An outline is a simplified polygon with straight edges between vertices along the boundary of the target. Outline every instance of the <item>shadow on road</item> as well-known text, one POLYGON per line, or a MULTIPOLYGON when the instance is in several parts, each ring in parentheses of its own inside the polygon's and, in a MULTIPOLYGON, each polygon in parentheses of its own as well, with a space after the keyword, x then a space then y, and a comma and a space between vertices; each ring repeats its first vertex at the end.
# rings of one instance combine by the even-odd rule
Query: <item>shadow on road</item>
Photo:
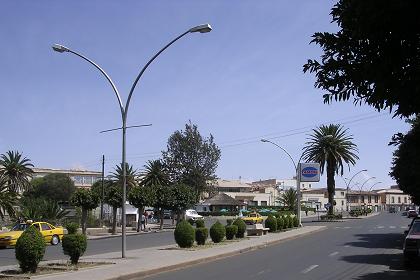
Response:
POLYGON ((378 234, 358 234, 355 236, 359 238, 359 241, 349 242, 344 245, 349 245, 354 247, 373 248, 380 249, 378 248, 391 249, 401 249, 402 247, 404 237, 403 234, 395 233, 390 233, 378 234))
POLYGON ((359 280, 387 280, 391 279, 396 280, 394 279, 401 280, 405 280, 420 279, 420 271, 385 271, 387 272, 373 273, 372 273, 360 276, 354 279, 359 280))

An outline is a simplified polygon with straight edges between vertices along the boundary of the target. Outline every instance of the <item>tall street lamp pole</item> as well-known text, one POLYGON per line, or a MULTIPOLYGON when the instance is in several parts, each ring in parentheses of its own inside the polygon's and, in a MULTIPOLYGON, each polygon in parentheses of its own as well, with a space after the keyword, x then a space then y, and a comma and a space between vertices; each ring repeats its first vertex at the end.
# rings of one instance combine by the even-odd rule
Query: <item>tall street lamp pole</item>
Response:
MULTIPOLYGON (((297 202, 297 215, 299 226, 301 226, 301 202, 300 179, 298 167, 295 162, 293 158, 288 151, 279 145, 269 140, 265 139, 261 139, 261 142, 268 143, 269 143, 277 147, 287 154, 291 160, 293 164, 295 170, 296 178, 296 182, 297 202)), ((303 156, 303 154, 302 154, 298 161, 298 165, 299 164, 303 156)))
POLYGON ((359 174, 363 172, 366 172, 367 170, 368 169, 364 169, 354 174, 351 178, 346 184, 346 207, 348 212, 349 210, 349 196, 348 196, 350 184, 353 179, 359 174))
POLYGON ((361 205, 361 196, 363 188, 366 183, 372 179, 374 179, 377 177, 371 177, 369 178, 363 182, 363 183, 360 189, 360 207, 361 205))
POLYGON ((112 80, 106 72, 97 64, 85 56, 62 45, 56 44, 52 46, 53 50, 60 53, 66 52, 71 53, 87 61, 102 73, 110 84, 117 98, 120 109, 122 121, 122 166, 123 184, 122 207, 122 258, 126 258, 126 211, 125 207, 126 201, 126 141, 127 117, 130 101, 135 88, 138 82, 149 65, 165 50, 179 39, 190 33, 209 33, 212 29, 209 24, 202 24, 189 29, 171 41, 154 55, 145 65, 141 70, 134 82, 129 93, 126 103, 123 105, 121 97, 117 88, 112 80))

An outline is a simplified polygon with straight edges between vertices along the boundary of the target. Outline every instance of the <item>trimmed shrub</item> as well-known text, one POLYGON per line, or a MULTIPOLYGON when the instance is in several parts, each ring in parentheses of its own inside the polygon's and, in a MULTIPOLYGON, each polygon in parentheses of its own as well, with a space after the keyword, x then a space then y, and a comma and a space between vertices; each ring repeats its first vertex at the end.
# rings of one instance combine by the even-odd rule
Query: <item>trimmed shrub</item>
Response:
POLYGON ((204 227, 200 227, 195 229, 195 238, 198 246, 199 245, 204 245, 208 237, 208 229, 204 227))
POLYGON ((293 225, 294 227, 298 227, 299 226, 299 222, 297 216, 294 216, 293 219, 293 225))
POLYGON ((234 225, 228 225, 225 227, 226 233, 226 239, 228 240, 230 240, 234 239, 235 236, 238 232, 238 226, 234 225))
POLYGON ((277 222, 276 218, 271 215, 265 220, 265 227, 269 228, 269 232, 273 232, 277 231, 277 222))
POLYGON ((189 220, 188 218, 188 223, 193 226, 195 223, 195 222, 191 217, 189 220))
POLYGON ((226 234, 226 231, 224 226, 218 221, 215 223, 214 223, 210 229, 210 236, 211 238, 214 243, 218 243, 221 242, 224 238, 226 234))
POLYGON ((226 221, 228 226, 231 225, 232 225, 233 221, 232 219, 227 219, 227 221, 226 221))
POLYGON ((238 238, 244 238, 245 233, 246 229, 246 225, 244 221, 242 219, 238 218, 233 223, 234 226, 235 224, 238 228, 238 230, 236 236, 238 238))
POLYGON ((82 256, 86 250, 87 246, 87 240, 85 235, 77 233, 73 234, 68 234, 63 237, 62 242, 62 246, 64 254, 70 256, 71 263, 75 265, 78 263, 80 256, 82 256))
POLYGON ((293 228, 293 218, 291 216, 287 216, 288 222, 288 228, 293 228))
POLYGON ((178 223, 174 232, 174 235, 176 243, 182 248, 187 248, 192 247, 195 237, 195 231, 191 224, 185 221, 180 221, 182 222, 178 223))
POLYGON ((45 241, 43 235, 33 226, 31 226, 26 229, 18 239, 16 243, 15 250, 15 256, 19 263, 22 272, 26 273, 28 272, 35 273, 37 269, 39 263, 42 259, 44 255, 45 251, 45 241))
POLYGON ((71 222, 67 224, 65 225, 67 226, 65 226, 68 232, 68 234, 76 234, 78 230, 79 226, 77 223, 71 222))
POLYGON ((281 216, 276 218, 277 222, 277 228, 278 230, 282 230, 284 227, 284 221, 282 217, 281 216))
POLYGON ((204 220, 198 220, 195 222, 196 228, 201 228, 205 227, 205 225, 204 220))

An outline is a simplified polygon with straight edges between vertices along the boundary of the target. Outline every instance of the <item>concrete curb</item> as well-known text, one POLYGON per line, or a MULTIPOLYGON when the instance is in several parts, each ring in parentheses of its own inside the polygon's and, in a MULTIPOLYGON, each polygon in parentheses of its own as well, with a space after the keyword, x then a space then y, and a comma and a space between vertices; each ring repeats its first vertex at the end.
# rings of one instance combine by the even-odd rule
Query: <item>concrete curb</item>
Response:
POLYGON ((265 243, 241 249, 235 250, 231 252, 221 254, 209 257, 199 258, 195 260, 183 262, 181 263, 143 271, 118 276, 118 277, 110 278, 107 280, 126 280, 137 279, 171 271, 173 271, 196 265, 214 261, 221 259, 238 255, 244 253, 250 252, 255 250, 264 248, 268 246, 278 244, 287 241, 299 238, 307 235, 325 230, 328 227, 324 226, 324 227, 318 229, 277 240, 265 242, 265 243))

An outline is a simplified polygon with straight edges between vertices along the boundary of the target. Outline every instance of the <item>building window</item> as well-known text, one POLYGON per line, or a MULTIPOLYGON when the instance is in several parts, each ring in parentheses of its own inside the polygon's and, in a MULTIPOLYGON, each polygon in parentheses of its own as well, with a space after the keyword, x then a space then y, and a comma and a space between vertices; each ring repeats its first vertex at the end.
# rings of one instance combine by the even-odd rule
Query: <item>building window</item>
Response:
POLYGON ((407 203, 407 197, 404 197, 404 203, 407 203))
POLYGON ((342 200, 341 203, 342 206, 344 206, 344 200, 342 200))
POLYGON ((393 197, 391 197, 391 203, 395 203, 395 198, 393 197))
POLYGON ((401 197, 398 197, 398 203, 401 203, 401 197))
POLYGON ((261 201, 261 206, 267 206, 267 201, 261 201))
POLYGON ((378 203, 378 196, 375 196, 375 203, 378 203))
POLYGON ((303 189, 305 186, 305 184, 302 184, 303 189))
POLYGON ((341 192, 341 196, 343 196, 344 198, 345 194, 344 192, 343 192, 341 192))
POLYGON ((363 204, 365 200, 364 196, 361 196, 361 201, 363 204))
POLYGON ((309 188, 311 188, 311 184, 309 184, 309 188))
POLYGON ((371 196, 368 196, 368 203, 371 203, 371 196))

